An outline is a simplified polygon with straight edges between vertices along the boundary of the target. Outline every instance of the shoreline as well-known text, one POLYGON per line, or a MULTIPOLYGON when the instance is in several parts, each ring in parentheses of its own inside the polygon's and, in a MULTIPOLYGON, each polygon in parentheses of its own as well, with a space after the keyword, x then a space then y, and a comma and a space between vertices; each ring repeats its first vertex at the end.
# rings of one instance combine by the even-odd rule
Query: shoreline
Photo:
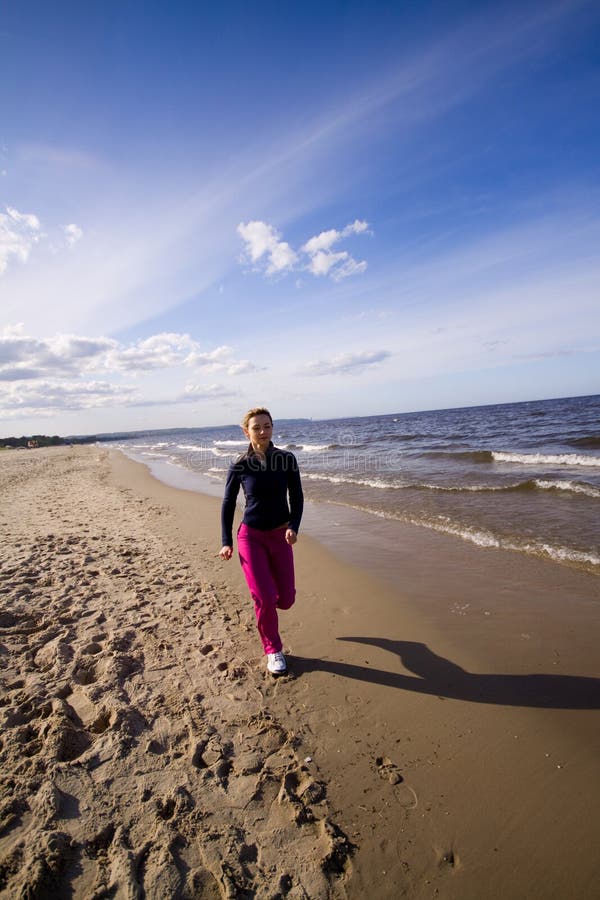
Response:
MULTIPOLYGON (((549 672, 554 670, 556 657, 578 674, 591 676, 600 674, 595 663, 595 643, 600 635, 596 626, 600 621, 600 580, 599 575, 551 560, 524 555, 520 551, 474 545, 454 535, 435 532, 423 526, 373 516, 344 505, 306 500, 300 538, 318 542, 342 565, 350 565, 401 595, 404 603, 436 630, 474 667, 489 664, 521 668, 528 655, 524 649, 532 640, 541 649, 544 644, 553 646, 545 658, 549 672), (560 629, 563 622, 579 628, 589 615, 592 626, 580 636, 585 646, 572 647, 568 631, 560 629), (512 635, 510 645, 493 637, 495 626, 512 635)), ((133 459, 122 451, 115 451, 136 465, 143 466, 155 481, 180 491, 196 493, 215 502, 213 520, 218 523, 223 486, 201 475, 169 463, 133 459)), ((216 525, 213 533, 205 537, 219 539, 216 525)), ((241 590, 246 590, 244 581, 240 579, 241 590)))
MULTIPOLYGON (((73 853, 86 816, 105 817, 99 793, 82 797, 83 786, 107 769, 120 786, 120 822, 96 862, 77 857, 83 872, 69 881, 79 897, 101 868, 99 858, 112 856, 113 882, 123 887, 141 877, 130 859, 149 842, 142 874, 157 885, 167 872, 196 872, 205 896, 241 896, 243 878, 259 897, 271 896, 284 874, 292 880, 288 896, 334 897, 415 898, 593 898, 596 889, 599 764, 593 749, 600 727, 600 697, 595 666, 599 617, 595 578, 548 562, 510 559, 507 551, 484 551, 441 536, 394 529, 397 546, 392 570, 373 574, 352 543, 352 565, 343 555, 349 543, 343 527, 319 520, 336 537, 332 549, 303 532, 296 548, 299 596, 296 606, 282 618, 282 633, 293 676, 277 680, 267 679, 239 565, 217 560, 219 499, 165 485, 152 476, 145 465, 99 448, 43 451, 24 461, 36 483, 13 482, 14 508, 2 515, 14 562, 25 550, 43 555, 38 562, 56 572, 52 598, 41 595, 40 615, 48 617, 48 603, 67 603, 56 578, 76 536, 110 556, 135 538, 138 557, 107 569, 105 593, 83 603, 81 575, 69 592, 72 620, 28 657, 13 656, 9 644, 41 639, 18 633, 18 622, 0 629, 11 667, 40 663, 24 676, 15 672, 4 713, 14 716, 27 700, 23 693, 69 682, 72 699, 90 744, 81 755, 53 762, 43 736, 41 754, 48 766, 35 794, 23 800, 34 813, 45 781, 51 780, 60 795, 52 814, 14 813, 18 821, 0 837, 2 859, 21 839, 68 833, 71 843, 62 856, 73 853), (118 660, 93 684, 72 680, 86 661, 118 660), (65 556, 43 548, 50 531, 63 529, 65 556), (125 754, 85 771, 114 741, 125 754), (90 732, 91 711, 104 703, 106 728, 90 732), (264 740, 278 745, 252 773, 264 740), (78 798, 80 818, 66 815, 67 795, 78 798), (129 650, 117 649, 122 630, 135 632, 129 650), (143 699, 144 724, 126 719, 143 699), (220 831, 210 805, 219 803, 224 826, 220 831), (195 751, 205 754, 206 771, 194 765, 195 751), (123 655, 134 660, 128 676, 122 674, 123 655), (179 828, 179 850, 165 854, 179 828), (253 799, 258 774, 264 796, 253 799), (73 652, 69 661, 60 655, 67 643, 73 652), (215 730, 199 752, 208 725, 215 730), (232 843, 230 827, 244 835, 232 843), (125 826, 134 811, 140 823, 125 826)), ((5 599, 20 609, 13 571, 5 599)), ((13 464, 2 454, 0 473, 13 464)))
MULTIPOLYGON (((370 533, 379 530, 380 537, 397 530, 403 537, 412 532, 423 536, 420 540, 427 542, 430 534, 434 543, 437 536, 449 546, 456 541, 471 547, 475 551, 482 550, 511 556, 554 565, 598 578, 598 595, 600 599, 600 573, 596 557, 581 551, 571 550, 562 557, 556 548, 547 546, 542 553, 540 548, 528 550, 500 539, 488 542, 482 534, 480 540, 466 531, 455 531, 438 528, 431 523, 404 520, 400 517, 325 498, 305 497, 305 513, 303 519, 303 528, 308 524, 309 532, 317 535, 317 539, 331 547, 340 547, 341 554, 349 541, 359 550, 366 536, 368 541, 370 533), (338 539, 330 540, 328 532, 321 527, 323 521, 336 526, 356 522, 362 539, 358 542, 350 529, 345 529, 343 546, 338 539)), ((149 458, 118 448, 131 461, 144 465, 156 479, 172 487, 198 492, 211 497, 222 498, 225 482, 217 482, 205 474, 170 461, 149 458)), ((373 550, 377 550, 378 542, 371 540, 371 554, 363 554, 364 566, 376 572, 376 568, 369 561, 373 550)), ((384 563, 390 552, 390 544, 381 550, 381 559, 384 563)), ((346 556, 350 561, 355 557, 351 554, 346 556)))

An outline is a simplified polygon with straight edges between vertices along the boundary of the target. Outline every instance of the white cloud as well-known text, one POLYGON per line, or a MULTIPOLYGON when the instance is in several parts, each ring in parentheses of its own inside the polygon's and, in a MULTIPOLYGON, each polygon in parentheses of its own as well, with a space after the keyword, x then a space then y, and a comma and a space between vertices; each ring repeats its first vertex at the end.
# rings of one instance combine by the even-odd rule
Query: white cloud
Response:
POLYGON ((312 255, 307 268, 314 276, 327 276, 332 268, 343 260, 347 260, 349 256, 347 252, 343 251, 337 253, 329 252, 323 250, 319 250, 312 255))
POLYGON ((79 374, 90 369, 102 367, 105 355, 116 346, 116 342, 106 338, 89 338, 70 335, 59 335, 46 339, 38 339, 24 335, 21 327, 6 327, 0 335, 0 381, 27 380, 55 375, 68 375, 79 374))
POLYGON ((34 231, 36 232, 40 230, 40 222, 37 216, 33 214, 29 214, 21 213, 17 210, 8 206, 6 209, 8 217, 15 223, 17 227, 22 227, 30 231, 34 231))
POLYGON ((83 231, 80 226, 73 223, 61 227, 64 238, 57 247, 54 242, 48 240, 48 235, 42 231, 40 220, 37 215, 30 213, 22 213, 12 207, 6 207, 6 213, 0 213, 0 275, 6 272, 11 256, 22 263, 27 263, 34 245, 45 243, 52 253, 57 253, 62 246, 64 250, 64 240, 70 248, 83 238, 83 231))
POLYGON ((103 337, 93 338, 74 335, 56 335, 50 338, 39 339, 24 335, 22 326, 9 326, 0 332, 0 381, 20 381, 52 377, 80 376, 91 371, 135 374, 182 366, 201 369, 206 372, 218 372, 234 376, 258 370, 249 360, 236 360, 234 349, 224 344, 210 351, 201 350, 200 344, 187 334, 161 333, 124 347, 113 339, 103 337))
POLYGON ((269 257, 269 264, 266 271, 268 275, 292 269, 297 261, 297 255, 287 242, 278 242, 271 251, 269 257))
POLYGON ((185 363, 188 366, 202 369, 206 372, 214 373, 219 372, 234 376, 262 370, 248 360, 242 360, 236 361, 233 359, 234 349, 224 344, 212 351, 206 352, 195 351, 186 358, 185 363))
POLYGON ((14 418, 26 415, 49 416, 59 411, 71 411, 130 404, 135 400, 136 394, 134 389, 128 386, 119 386, 100 381, 70 383, 51 380, 39 380, 26 384, 12 385, 5 387, 0 385, 0 405, 3 417, 14 418))
POLYGON ((273 274, 293 268, 297 260, 297 256, 288 243, 281 241, 278 233, 275 228, 261 221, 254 220, 247 223, 239 223, 237 230, 246 245, 246 252, 252 262, 257 262, 266 256, 268 261, 266 270, 267 274, 273 274))
POLYGON ((351 257, 348 257, 347 261, 342 265, 335 268, 331 275, 332 279, 336 281, 344 280, 343 279, 357 274, 361 274, 367 269, 367 265, 366 261, 362 261, 358 262, 351 257))
POLYGON ((190 383, 182 392, 176 381, 151 380, 157 370, 195 368, 205 373, 218 372, 233 379, 259 369, 247 359, 236 359, 234 348, 223 344, 207 352, 188 334, 160 333, 126 346, 111 338, 58 334, 44 339, 28 336, 21 324, 0 328, 0 416, 8 420, 30 417, 36 418, 77 411, 139 407, 164 407, 237 396, 235 388, 216 383, 190 383), (135 386, 119 383, 123 373, 147 378, 136 382, 135 386), (90 372, 103 372, 107 380, 90 380, 90 372))
POLYGON ((309 239, 300 249, 307 254, 314 254, 320 251, 329 250, 333 244, 337 242, 342 236, 341 232, 335 229, 329 229, 309 239))
POLYGON ((336 243, 340 240, 353 234, 360 234, 368 231, 369 227, 368 222, 356 219, 354 222, 347 225, 340 232, 336 229, 331 229, 324 231, 308 240, 301 248, 302 252, 312 255, 320 251, 327 251, 336 243))
POLYGON ((236 229, 246 243, 246 250, 253 262, 259 260, 263 255, 271 250, 278 240, 277 233, 274 228, 261 221, 251 221, 246 224, 240 223, 236 229))
POLYGON ((36 215, 21 213, 12 207, 6 207, 6 213, 0 213, 0 276, 6 271, 11 257, 15 258, 22 263, 26 262, 33 246, 41 237, 39 220, 36 215))
MULTIPOLYGON (((299 252, 308 256, 308 260, 302 267, 316 277, 329 276, 336 281, 365 271, 368 264, 364 261, 357 261, 345 250, 334 252, 330 249, 345 237, 366 232, 369 227, 366 221, 357 219, 340 230, 328 229, 313 236, 301 246, 299 252)), ((282 241, 276 229, 264 222, 255 220, 238 226, 238 232, 246 244, 246 253, 252 262, 258 262, 266 256, 268 261, 264 272, 268 275, 293 270, 299 262, 299 256, 287 242, 282 241)))
POLYGON ((189 355, 197 350, 199 345, 188 334, 170 333, 160 333, 135 343, 128 347, 117 346, 108 353, 104 363, 107 369, 126 372, 135 372, 148 371, 173 367, 183 364, 188 359, 189 355))
POLYGON ((317 376, 347 374, 353 375, 362 373, 367 368, 375 366, 392 356, 389 351, 383 350, 381 351, 364 351, 353 353, 338 354, 327 360, 315 361, 306 365, 304 369, 305 374, 317 376))
POLYGON ((365 232, 369 230, 369 226, 367 222, 363 220, 356 219, 353 223, 351 223, 344 228, 342 232, 343 236, 347 236, 351 234, 360 234, 365 232))
POLYGON ((230 363, 233 352, 233 348, 227 345, 222 345, 208 352, 195 349, 184 359, 187 366, 206 369, 210 371, 216 371, 221 370, 230 363))
POLYGON ((242 360, 227 367, 227 375, 233 376, 261 371, 265 371, 265 369, 257 366, 248 360, 242 360))
POLYGON ((72 223, 62 227, 65 234, 68 245, 72 246, 78 242, 83 236, 83 230, 77 225, 72 223))

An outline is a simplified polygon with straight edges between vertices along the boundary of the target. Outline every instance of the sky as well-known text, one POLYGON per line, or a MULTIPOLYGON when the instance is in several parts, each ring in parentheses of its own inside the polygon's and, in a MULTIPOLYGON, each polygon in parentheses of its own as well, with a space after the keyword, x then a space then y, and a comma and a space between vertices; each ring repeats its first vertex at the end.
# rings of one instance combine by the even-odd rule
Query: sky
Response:
POLYGON ((251 406, 266 405, 276 418, 336 418, 600 393, 600 5, 584 0, 529 2, 397 2, 322 0, 318 3, 102 0, 46 2, 3 2, 0 17, 0 436, 37 433, 70 434, 232 424, 251 406))

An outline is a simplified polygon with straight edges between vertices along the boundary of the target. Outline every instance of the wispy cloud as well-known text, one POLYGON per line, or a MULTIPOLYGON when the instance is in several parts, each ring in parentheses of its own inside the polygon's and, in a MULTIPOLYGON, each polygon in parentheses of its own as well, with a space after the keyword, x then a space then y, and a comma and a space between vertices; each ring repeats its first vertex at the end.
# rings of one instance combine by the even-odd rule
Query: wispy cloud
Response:
POLYGON ((184 387, 184 392, 176 398, 176 402, 193 402, 235 396, 236 392, 226 388, 222 385, 218 384, 205 385, 189 384, 184 387))
POLYGON ((303 374, 316 376, 337 375, 353 375, 362 374, 367 369, 378 365, 392 356, 391 352, 384 350, 378 351, 366 351, 337 354, 330 358, 311 362, 304 367, 303 374))
POLYGON ((65 234, 68 245, 72 246, 78 242, 83 236, 83 230, 77 225, 72 223, 62 227, 65 234))
POLYGON ((0 276, 6 271, 12 257, 24 264, 28 260, 32 247, 42 238, 39 218, 33 214, 25 214, 11 207, 5 207, 5 213, 0 213, 0 276))
POLYGON ((252 263, 260 264, 254 267, 268 276, 300 269, 310 272, 315 277, 328 276, 337 281, 365 271, 367 267, 366 261, 357 261, 345 250, 334 252, 331 248, 347 237, 367 232, 369 227, 367 222, 357 219, 341 230, 330 229, 313 236, 301 246, 298 252, 294 251, 287 242, 282 241, 280 235, 274 227, 264 222, 257 220, 239 224, 237 230, 245 243, 245 253, 252 263))
MULTIPOLYGON (((4 213, 0 213, 0 276, 4 275, 8 268, 10 262, 16 260, 22 264, 27 263, 35 245, 47 245, 48 249, 55 253, 60 249, 52 239, 50 235, 43 230, 39 217, 32 213, 23 213, 12 207, 6 207, 4 213)), ((83 236, 83 231, 75 222, 61 227, 63 238, 63 246, 71 247, 80 241, 83 236)))

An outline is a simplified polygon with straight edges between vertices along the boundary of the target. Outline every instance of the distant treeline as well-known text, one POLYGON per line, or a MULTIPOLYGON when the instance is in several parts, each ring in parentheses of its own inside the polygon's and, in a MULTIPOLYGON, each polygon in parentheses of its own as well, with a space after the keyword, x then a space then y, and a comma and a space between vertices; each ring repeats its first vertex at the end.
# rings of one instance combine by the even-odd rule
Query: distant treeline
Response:
POLYGON ((44 435, 31 435, 28 436, 0 438, 0 447, 9 448, 26 447, 24 448, 66 445, 76 443, 89 443, 97 441, 95 436, 89 436, 73 438, 64 438, 57 435, 52 436, 44 435))

